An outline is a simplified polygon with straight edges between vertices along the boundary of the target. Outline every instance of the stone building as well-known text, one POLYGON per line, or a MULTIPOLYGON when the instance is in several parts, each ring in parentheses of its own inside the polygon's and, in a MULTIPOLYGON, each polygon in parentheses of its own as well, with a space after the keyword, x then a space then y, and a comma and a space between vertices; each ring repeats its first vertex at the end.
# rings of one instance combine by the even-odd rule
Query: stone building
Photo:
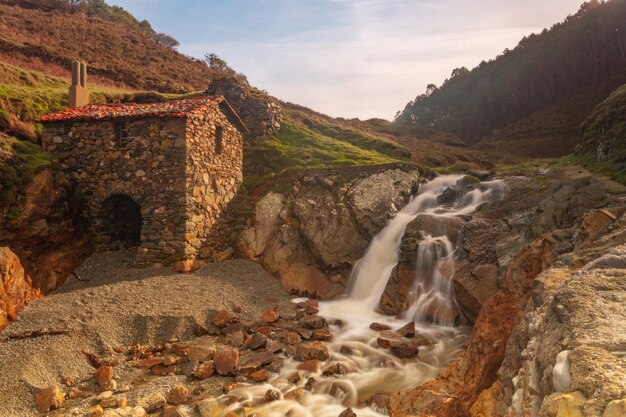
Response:
POLYGON ((223 97, 204 96, 196 98, 149 104, 99 104, 70 109, 45 116, 39 120, 43 125, 43 147, 58 158, 59 163, 76 181, 85 198, 88 216, 92 222, 98 244, 105 249, 122 244, 139 247, 136 262, 140 266, 154 264, 174 265, 179 270, 192 270, 197 260, 210 256, 207 241, 221 212, 234 197, 242 181, 243 133, 246 129, 238 116, 223 97))

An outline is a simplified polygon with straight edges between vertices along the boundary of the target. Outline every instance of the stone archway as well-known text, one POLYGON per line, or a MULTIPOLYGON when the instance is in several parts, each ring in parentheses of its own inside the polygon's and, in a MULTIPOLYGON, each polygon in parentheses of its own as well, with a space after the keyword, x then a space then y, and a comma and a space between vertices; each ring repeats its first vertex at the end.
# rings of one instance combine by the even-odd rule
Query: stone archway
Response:
POLYGON ((111 242, 119 242, 127 246, 139 246, 141 243, 141 231, 143 223, 143 219, 141 213, 141 209, 138 203, 130 197, 124 194, 114 194, 107 198, 101 205, 99 216, 99 232, 103 235, 108 236, 111 242))

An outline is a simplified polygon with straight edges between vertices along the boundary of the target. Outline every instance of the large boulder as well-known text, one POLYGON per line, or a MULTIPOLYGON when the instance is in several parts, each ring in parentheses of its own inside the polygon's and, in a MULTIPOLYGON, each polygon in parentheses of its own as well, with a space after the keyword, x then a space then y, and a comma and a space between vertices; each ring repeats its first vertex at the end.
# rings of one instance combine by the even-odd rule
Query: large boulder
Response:
POLYGON ((0 247, 0 329, 4 328, 10 321, 14 320, 17 315, 30 300, 40 297, 39 291, 32 288, 30 276, 26 275, 18 257, 7 247, 0 247))
POLYGON ((279 278, 284 287, 292 293, 323 298, 331 298, 343 292, 353 265, 364 254, 371 238, 385 226, 389 218, 408 202, 411 193, 415 191, 420 177, 418 172, 398 169, 389 169, 373 173, 356 171, 347 173, 351 178, 346 179, 344 173, 338 174, 306 176, 294 182, 293 189, 281 194, 270 192, 261 198, 256 205, 255 215, 242 233, 237 245, 239 253, 243 256, 260 262, 266 269, 279 278))

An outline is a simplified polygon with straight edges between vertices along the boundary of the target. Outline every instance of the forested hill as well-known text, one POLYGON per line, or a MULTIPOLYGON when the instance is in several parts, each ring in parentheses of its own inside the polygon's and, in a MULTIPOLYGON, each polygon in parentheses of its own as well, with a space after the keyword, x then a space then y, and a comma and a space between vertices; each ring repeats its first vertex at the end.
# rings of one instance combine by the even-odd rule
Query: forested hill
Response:
POLYGON ((65 77, 69 75, 70 62, 76 58, 88 62, 90 78, 99 83, 106 83, 121 87, 172 93, 178 93, 207 88, 211 74, 205 62, 178 53, 175 49, 178 43, 172 37, 155 31, 147 21, 140 21, 120 7, 107 5, 104 0, 0 0, 0 61, 22 68, 42 72, 47 75, 65 77))
POLYGON ((494 131, 562 100, 588 94, 604 96, 626 80, 626 0, 593 0, 583 4, 578 12, 539 34, 533 34, 525 38, 512 50, 506 50, 494 60, 483 62, 471 71, 463 68, 453 70, 451 77, 440 86, 429 85, 427 91, 408 104, 397 118, 397 122, 420 126, 426 126, 455 133, 469 144, 476 143, 494 131))

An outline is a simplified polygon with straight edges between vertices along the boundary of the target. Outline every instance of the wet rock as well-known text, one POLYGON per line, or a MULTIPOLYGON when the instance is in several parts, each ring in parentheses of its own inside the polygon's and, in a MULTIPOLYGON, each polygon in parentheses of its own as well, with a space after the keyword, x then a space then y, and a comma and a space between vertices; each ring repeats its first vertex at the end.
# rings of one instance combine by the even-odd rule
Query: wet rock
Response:
POLYGON ((272 307, 262 313, 262 317, 265 322, 268 323, 273 323, 279 320, 280 316, 277 308, 276 307, 272 307))
POLYGON ((402 337, 406 337, 410 338, 415 337, 416 332, 415 323, 413 322, 409 322, 404 326, 400 328, 395 331, 398 335, 402 337))
POLYGON ((375 323, 371 323, 369 327, 373 330, 376 331, 381 331, 390 330, 391 328, 391 326, 385 324, 374 322, 375 323))
POLYGON ((316 315, 308 315, 299 320, 301 326, 307 329, 320 329, 328 326, 326 319, 320 316, 316 315))
POLYGON ((59 408, 63 406, 65 399, 65 395, 61 389, 57 386, 53 386, 45 389, 39 390, 35 396, 35 405, 37 410, 41 413, 45 413, 51 410, 59 408))
POLYGON ((170 390, 167 395, 166 399, 168 403, 176 405, 181 404, 187 401, 190 395, 189 391, 184 386, 178 385, 170 390))
POLYGON ((390 393, 377 393, 370 398, 368 402, 370 407, 376 411, 380 413, 388 414, 390 407, 390 393))
POLYGON ((321 341, 328 341, 332 339, 332 334, 329 329, 325 328, 326 329, 317 329, 313 330, 312 334, 311 339, 321 341))
POLYGON ((388 339, 384 338, 377 338, 377 342, 378 346, 385 349, 389 349, 391 346, 392 341, 388 339))
POLYGON ((270 402, 275 401, 280 399, 281 395, 279 391, 271 389, 269 389, 266 393, 264 397, 264 398, 266 402, 270 402))
POLYGON ((357 417, 357 414, 351 409, 353 408, 347 408, 338 415, 338 417, 357 417))
POLYGON ((297 329, 296 331, 303 339, 308 340, 312 338, 313 334, 313 330, 307 329, 297 329))
POLYGON ((249 375, 249 378, 256 382, 264 382, 268 380, 270 375, 270 372, 266 370, 260 370, 254 372, 249 375))
POLYGON ((400 358, 414 358, 418 355, 419 351, 420 343, 416 340, 409 341, 394 341, 390 343, 390 349, 392 353, 396 356, 400 358))
POLYGON ((323 375, 329 376, 334 375, 344 375, 349 373, 349 369, 346 364, 339 362, 337 362, 327 367, 323 370, 323 375))
POLYGON ((221 375, 236 375, 239 369, 239 355, 238 351, 234 350, 224 350, 217 353, 214 360, 217 373, 221 375))
POLYGON ((295 360, 303 362, 312 359, 316 359, 322 361, 329 359, 330 353, 328 347, 324 344, 320 342, 309 342, 298 345, 296 348, 296 351, 294 357, 295 360))
POLYGON ((309 359, 311 360, 307 360, 302 363, 298 365, 297 369, 309 372, 315 373, 319 371, 321 363, 319 360, 315 359, 309 359))
POLYGON ((297 387, 287 392, 284 396, 285 400, 290 400, 299 401, 305 391, 303 387, 297 387))
POLYGON ((164 407, 167 403, 166 399, 162 394, 158 393, 154 393, 141 398, 137 402, 137 407, 141 408, 148 413, 152 413, 164 407))

